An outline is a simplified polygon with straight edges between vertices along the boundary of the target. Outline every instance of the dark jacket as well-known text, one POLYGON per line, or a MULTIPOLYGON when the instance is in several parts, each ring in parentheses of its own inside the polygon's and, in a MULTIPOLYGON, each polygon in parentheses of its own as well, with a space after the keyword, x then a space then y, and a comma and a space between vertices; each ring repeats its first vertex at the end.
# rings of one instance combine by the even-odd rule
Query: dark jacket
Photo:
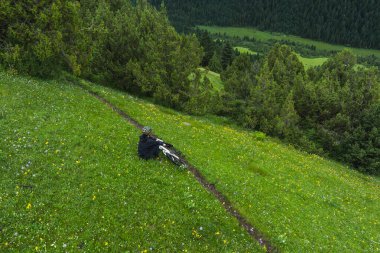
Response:
POLYGON ((138 146, 138 154, 141 158, 145 159, 149 159, 157 157, 159 153, 159 145, 163 144, 162 142, 158 141, 154 138, 144 134, 143 133, 140 137, 139 143, 138 146))

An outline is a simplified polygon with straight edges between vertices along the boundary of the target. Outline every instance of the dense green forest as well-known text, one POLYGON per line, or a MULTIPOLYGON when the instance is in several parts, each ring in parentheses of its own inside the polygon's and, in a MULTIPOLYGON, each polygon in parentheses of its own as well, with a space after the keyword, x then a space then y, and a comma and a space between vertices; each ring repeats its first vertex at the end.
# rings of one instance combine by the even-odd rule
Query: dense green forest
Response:
POLYGON ((358 169, 372 173, 380 173, 380 120, 380 86, 378 68, 355 69, 356 57, 348 51, 341 52, 318 68, 311 68, 306 72, 304 67, 290 47, 283 45, 276 45, 263 60, 260 65, 251 62, 249 56, 243 55, 236 57, 232 63, 222 74, 222 79, 226 83, 222 99, 224 104, 222 114, 228 115, 244 126, 265 132, 273 136, 278 136, 285 140, 310 152, 321 154, 328 154, 341 161, 351 164, 358 169))
POLYGON ((178 109, 190 112, 204 110, 205 106, 199 109, 198 102, 210 99, 210 88, 199 85, 200 75, 196 72, 202 56, 202 51, 195 36, 190 36, 179 35, 169 23, 165 10, 157 10, 144 0, 133 3, 127 0, 101 1, 57 1, 49 0, 37 1, 28 0, 20 1, 6 0, 1 2, 0 15, 0 46, 1 50, 0 59, 3 66, 18 72, 43 77, 53 77, 63 70, 85 78, 122 89, 137 94, 154 98, 156 102, 178 109), (194 74, 194 78, 189 78, 190 74, 194 74))
MULTIPOLYGON (((240 0, 236 1, 220 0, 212 0, 208 1, 198 0, 185 1, 175 0, 165 0, 167 7, 169 16, 174 25, 181 31, 189 27, 200 24, 226 26, 253 26, 265 30, 287 33, 313 39, 339 44, 351 45, 356 47, 375 48, 380 49, 380 2, 376 0, 349 0, 345 1, 331 0, 304 1, 300 0, 279 0, 275 1, 259 0, 252 1, 240 0)), ((163 1, 159 0, 151 0, 152 3, 158 6, 163 1)))
MULTIPOLYGON (((227 41, 214 41, 205 33, 179 35, 169 22, 165 8, 156 9, 145 0, 133 2, 126 0, 100 1, 80 0, 61 1, 45 0, 36 2, 31 0, 16 1, 2 0, 0 8, 0 64, 13 73, 27 74, 44 78, 55 78, 63 72, 69 72, 74 75, 141 96, 150 98, 163 105, 192 114, 216 114, 229 117, 239 125, 275 136, 307 151, 332 157, 349 164, 362 171, 375 174, 380 173, 380 84, 378 68, 355 68, 356 57, 348 51, 339 52, 320 67, 306 70, 290 46, 275 44, 266 54, 259 57, 239 55, 227 41), (220 92, 213 88, 209 80, 203 77, 198 69, 201 65, 220 73, 225 86, 220 92)), ((360 41, 371 43, 367 38, 378 39, 379 34, 367 30, 360 41)), ((191 6, 202 13, 207 10, 195 2, 191 6)), ((369 15, 375 8, 370 11, 362 10, 369 15)), ((370 28, 379 24, 372 22, 370 28)), ((370 5, 362 4, 364 9, 370 5)), ((223 8, 216 12, 223 13, 223 8)))

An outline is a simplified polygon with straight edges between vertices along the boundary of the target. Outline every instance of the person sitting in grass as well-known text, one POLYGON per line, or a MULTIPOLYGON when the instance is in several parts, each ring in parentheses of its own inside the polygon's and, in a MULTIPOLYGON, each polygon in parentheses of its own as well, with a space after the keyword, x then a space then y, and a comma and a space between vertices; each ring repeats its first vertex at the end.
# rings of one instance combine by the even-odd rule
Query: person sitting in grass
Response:
POLYGON ((160 151, 159 146, 161 145, 169 147, 173 145, 167 144, 159 140, 158 140, 152 136, 152 128, 148 126, 144 126, 142 130, 142 134, 139 141, 138 146, 138 153, 139 157, 146 160, 151 159, 157 158, 159 154, 160 151))
POLYGON ((144 126, 142 130, 142 134, 139 141, 138 146, 138 153, 139 157, 146 160, 151 159, 158 158, 161 149, 164 156, 165 156, 172 162, 181 168, 187 168, 186 160, 182 159, 180 153, 174 149, 172 144, 166 143, 159 139, 153 137, 152 132, 152 128, 148 126, 144 126))

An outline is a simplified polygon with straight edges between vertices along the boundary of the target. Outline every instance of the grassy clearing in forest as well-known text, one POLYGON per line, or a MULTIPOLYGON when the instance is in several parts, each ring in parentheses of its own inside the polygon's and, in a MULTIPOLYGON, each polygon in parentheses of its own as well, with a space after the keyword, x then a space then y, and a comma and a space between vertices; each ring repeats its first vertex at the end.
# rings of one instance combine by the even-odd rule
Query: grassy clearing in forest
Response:
POLYGON ((297 55, 299 59, 303 64, 306 70, 312 67, 320 66, 330 58, 323 57, 317 58, 310 58, 302 57, 301 55, 297 54, 297 55))
POLYGON ((0 72, 0 191, 0 252, 73 252, 82 250, 86 252, 231 252, 263 251, 239 225, 236 220, 229 215, 215 198, 201 187, 191 174, 174 166, 165 159, 148 161, 139 160, 136 153, 139 131, 133 127, 106 106, 76 86, 56 81, 40 81, 35 79, 14 76, 0 72))
POLYGON ((380 252, 380 186, 377 178, 363 175, 338 163, 305 153, 267 137, 261 133, 245 131, 223 123, 222 118, 193 117, 134 98, 122 92, 87 83, 88 87, 102 95, 144 125, 150 125, 161 138, 173 144, 187 155, 188 160, 196 166, 216 188, 223 192, 248 220, 261 231, 265 233, 271 242, 282 251, 289 252, 380 252))
POLYGON ((255 55, 258 53, 256 52, 244 47, 242 47, 236 46, 238 47, 234 47, 234 49, 239 51, 239 52, 243 54, 248 54, 255 55))
MULTIPOLYGON (((297 54, 297 55, 299 59, 303 64, 306 70, 312 67, 320 66, 329 59, 325 57, 317 58, 309 58, 303 57, 299 54, 297 54)), ((247 54, 252 54, 254 55, 258 53, 247 48, 243 47, 234 47, 234 49, 237 49, 240 53, 247 54)))
POLYGON ((223 88, 223 83, 220 77, 220 74, 212 71, 211 70, 207 70, 203 68, 199 68, 202 73, 202 75, 206 76, 210 81, 214 88, 219 91, 223 88))
POLYGON ((358 56, 365 56, 374 55, 380 58, 380 50, 368 49, 348 47, 347 46, 331 44, 319 41, 308 39, 303 38, 296 36, 273 32, 266 32, 260 31, 254 28, 246 27, 228 27, 206 26, 197 26, 200 28, 208 31, 213 34, 217 33, 224 34, 224 33, 228 36, 235 36, 243 38, 244 37, 255 38, 256 40, 260 40, 264 41, 272 39, 277 40, 286 40, 292 42, 301 43, 307 45, 314 45, 317 50, 336 51, 340 51, 346 48, 350 49, 355 54, 358 56))

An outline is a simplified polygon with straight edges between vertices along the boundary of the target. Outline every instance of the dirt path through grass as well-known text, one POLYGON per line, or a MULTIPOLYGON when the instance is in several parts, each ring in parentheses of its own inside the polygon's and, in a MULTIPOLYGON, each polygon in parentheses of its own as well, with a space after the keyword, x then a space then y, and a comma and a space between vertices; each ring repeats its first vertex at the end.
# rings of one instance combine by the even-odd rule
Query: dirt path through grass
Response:
MULTIPOLYGON (((202 186, 212 194, 232 216, 236 218, 241 226, 247 231, 250 236, 258 242, 261 246, 265 248, 267 252, 276 252, 278 251, 260 232, 252 226, 249 222, 231 203, 226 196, 216 189, 215 185, 214 185, 207 181, 207 180, 198 169, 188 162, 186 158, 183 156, 181 157, 185 162, 188 169, 202 186)), ((80 84, 79 86, 83 89, 116 112, 131 124, 137 128, 142 129, 142 125, 127 114, 122 110, 95 92, 90 90, 80 84)))

